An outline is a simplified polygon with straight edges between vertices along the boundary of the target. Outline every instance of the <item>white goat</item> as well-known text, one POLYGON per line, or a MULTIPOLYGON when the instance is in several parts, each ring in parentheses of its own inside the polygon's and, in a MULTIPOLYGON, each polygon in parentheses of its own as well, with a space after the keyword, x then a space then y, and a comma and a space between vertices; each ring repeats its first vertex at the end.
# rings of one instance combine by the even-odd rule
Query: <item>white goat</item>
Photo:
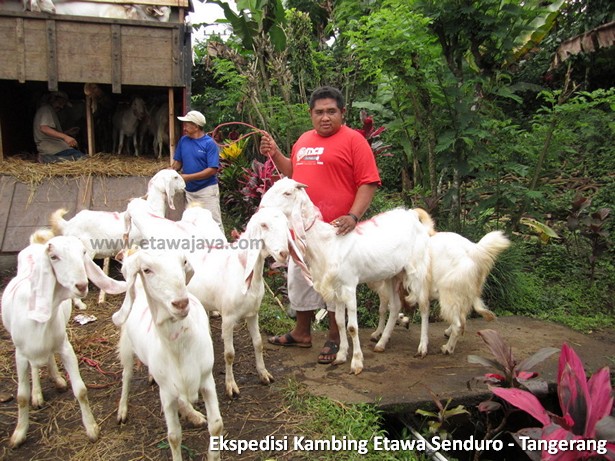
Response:
POLYGON ((226 238, 208 210, 197 206, 189 207, 185 210, 180 221, 172 221, 154 214, 145 200, 138 198, 130 200, 124 215, 125 229, 124 238, 132 240, 132 236, 135 231, 142 237, 142 243, 149 248, 155 249, 182 250, 187 251, 192 262, 203 252, 211 251, 212 247, 223 247, 227 242, 226 238))
POLYGON ((140 20, 147 20, 148 18, 144 11, 138 8, 134 5, 105 3, 91 3, 79 1, 59 2, 56 0, 55 9, 56 14, 63 15, 71 15, 108 18, 140 20))
POLYGON ((50 0, 23 0, 23 9, 38 12, 43 12, 53 14, 73 15, 84 16, 122 19, 141 20, 153 20, 163 22, 168 22, 170 18, 171 8, 167 6, 137 5, 105 3, 95 3, 67 0, 55 0, 55 2, 50 0))
POLYGON ((195 265, 195 275, 188 286, 189 291, 199 299, 208 311, 218 310, 222 317, 222 334, 226 367, 225 381, 227 395, 231 397, 240 393, 233 374, 233 365, 235 354, 233 343, 233 330, 238 321, 245 318, 252 340, 256 361, 256 368, 262 384, 268 384, 274 379, 264 365, 262 340, 258 322, 260 305, 264 294, 263 269, 266 257, 271 254, 278 263, 285 263, 291 254, 294 258, 302 259, 292 239, 288 225, 288 220, 280 210, 273 208, 262 208, 252 216, 239 240, 224 249, 215 249, 206 253, 199 264, 195 265))
MULTIPOLYGON (((50 224, 54 233, 58 235, 70 235, 79 238, 82 242, 91 258, 107 258, 114 257, 121 249, 123 245, 124 225, 124 212, 115 212, 83 210, 78 213, 68 221, 62 219, 67 209, 58 209, 50 217, 50 224)), ((171 209, 175 209, 174 198, 177 193, 185 189, 185 182, 179 173, 171 169, 164 169, 155 174, 149 182, 147 192, 147 201, 153 213, 164 216, 167 206, 171 209)), ((79 298, 73 301, 79 309, 86 309, 86 305, 79 298)), ((141 236, 133 233, 132 240, 140 240, 141 236)), ((107 268, 108 263, 104 263, 107 268)))
MULTIPOLYGON (((430 233, 429 246, 431 265, 431 285, 430 300, 439 300, 441 317, 450 324, 445 333, 449 338, 447 343, 440 347, 443 354, 453 354, 460 335, 464 333, 467 318, 472 309, 488 320, 494 320, 497 316, 486 307, 481 297, 482 290, 487 277, 494 265, 498 255, 510 246, 510 242, 501 231, 488 232, 478 243, 474 243, 459 234, 451 232, 436 232, 433 227, 433 222, 428 213, 423 210, 417 210, 423 223, 430 233)), ((386 296, 381 296, 380 315, 378 328, 372 335, 372 339, 380 338, 379 345, 384 337, 389 338, 394 324, 390 317, 397 318, 398 313, 389 313, 389 321, 385 328, 386 307, 386 296)), ((380 293, 381 289, 375 289, 380 293)))
MULTIPOLYGON (((114 257, 122 247, 122 240, 124 233, 124 212, 113 212, 84 210, 78 213, 68 221, 61 218, 67 211, 61 208, 51 215, 50 222, 55 235, 72 235, 78 237, 84 244, 91 258, 114 257)), ((167 208, 175 209, 174 198, 177 193, 185 189, 185 183, 180 174, 171 169, 164 169, 155 174, 149 182, 147 192, 147 203, 151 212, 159 216, 164 216, 167 208)), ((133 240, 138 240, 139 236, 132 235, 133 240)))
POLYGON ((67 383, 60 375, 54 357, 54 353, 59 353, 70 380, 73 392, 79 403, 87 436, 92 442, 98 439, 99 429, 89 406, 86 387, 80 375, 77 358, 67 336, 66 326, 71 314, 71 298, 87 296, 88 289, 88 278, 103 290, 112 293, 123 293, 127 284, 108 278, 88 256, 83 244, 76 237, 60 236, 51 238, 40 233, 34 233, 30 245, 19 253, 17 275, 8 284, 2 296, 2 321, 15 346, 15 356, 18 379, 18 423, 9 443, 14 448, 25 441, 29 422, 29 400, 35 408, 43 404, 43 398, 38 370, 47 364, 50 376, 57 388, 66 389, 67 383), (32 390, 28 377, 28 365, 32 369, 32 390))
POLYGON ((139 157, 138 132, 139 123, 147 116, 146 105, 143 99, 138 97, 133 97, 129 105, 125 104, 119 105, 113 117, 114 147, 118 147, 114 151, 119 155, 122 154, 124 143, 124 137, 132 138, 135 156, 139 157))
MULTIPOLYGON (((419 220, 417 213, 411 210, 398 209, 383 213, 358 225, 353 232, 343 236, 336 235, 336 228, 322 220, 320 213, 310 200, 305 190, 306 186, 286 178, 277 181, 264 195, 260 207, 279 207, 289 217, 296 236, 305 242, 305 249, 301 248, 313 278, 315 288, 323 297, 326 303, 335 307, 336 319, 340 332, 345 332, 345 311, 348 315, 347 330, 353 341, 353 353, 350 370, 357 375, 363 368, 363 358, 358 333, 356 289, 358 283, 384 281, 389 294, 388 298, 395 306, 390 308, 393 313, 400 310, 399 288, 402 283, 404 291, 409 292, 409 301, 418 302, 422 316, 421 338, 418 350, 419 355, 426 356, 428 343, 429 291, 429 255, 427 250, 429 236, 426 229, 419 220)), ((340 347, 334 363, 346 362, 348 351, 348 340, 346 334, 340 334, 340 347)))
MULTIPOLYGON (((124 302, 120 310, 113 315, 114 324, 122 326, 119 348, 120 359, 123 366, 122 391, 117 417, 119 423, 127 420, 129 387, 133 372, 134 353, 148 368, 150 374, 157 382, 168 431, 168 440, 174 461, 181 460, 182 430, 178 415, 179 411, 195 425, 204 425, 206 418, 192 407, 200 392, 205 403, 209 433, 211 437, 221 435, 223 427, 213 375, 214 354, 208 317, 201 303, 187 291, 186 283, 193 273, 192 267, 183 252, 137 250, 124 256, 122 269, 128 288, 124 302)), ((220 460, 219 453, 209 449, 208 461, 220 460)))

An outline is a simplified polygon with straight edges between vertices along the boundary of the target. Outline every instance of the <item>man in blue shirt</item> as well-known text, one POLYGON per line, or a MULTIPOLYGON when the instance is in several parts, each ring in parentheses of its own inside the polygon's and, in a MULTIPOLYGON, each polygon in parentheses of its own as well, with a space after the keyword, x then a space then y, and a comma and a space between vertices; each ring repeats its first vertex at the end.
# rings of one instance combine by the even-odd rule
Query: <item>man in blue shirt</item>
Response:
POLYGON ((172 168, 177 171, 181 170, 182 176, 186 183, 186 198, 187 204, 197 202, 210 211, 223 233, 224 231, 221 218, 220 201, 217 174, 219 166, 219 149, 213 138, 205 133, 204 128, 206 120, 203 114, 198 111, 190 111, 184 116, 177 117, 183 124, 184 136, 181 137, 175 150, 172 168))

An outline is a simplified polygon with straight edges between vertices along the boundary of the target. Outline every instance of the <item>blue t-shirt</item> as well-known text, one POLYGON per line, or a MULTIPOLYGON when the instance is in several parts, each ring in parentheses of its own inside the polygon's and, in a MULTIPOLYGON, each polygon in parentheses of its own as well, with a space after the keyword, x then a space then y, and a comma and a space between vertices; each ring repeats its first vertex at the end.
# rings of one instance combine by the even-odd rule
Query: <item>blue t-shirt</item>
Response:
MULTIPOLYGON (((196 173, 208 168, 219 168, 219 148, 213 139, 208 134, 196 140, 184 135, 179 140, 174 156, 174 160, 181 162, 183 173, 188 174, 196 173)), ((186 190, 190 192, 196 192, 208 186, 213 185, 218 183, 217 174, 205 179, 186 182, 186 190)))

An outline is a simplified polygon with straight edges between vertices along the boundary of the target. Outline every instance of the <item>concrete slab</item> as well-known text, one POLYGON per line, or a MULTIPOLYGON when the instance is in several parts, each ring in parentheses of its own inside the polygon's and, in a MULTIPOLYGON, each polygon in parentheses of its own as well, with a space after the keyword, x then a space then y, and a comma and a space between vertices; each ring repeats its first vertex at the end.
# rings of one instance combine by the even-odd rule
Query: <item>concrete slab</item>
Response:
MULTIPOLYGON (((414 357, 419 341, 419 325, 411 325, 410 331, 397 326, 385 353, 375 353, 369 338, 371 330, 363 329, 360 333, 362 349, 364 354, 364 371, 358 375, 350 374, 350 363, 339 365, 319 365, 316 361, 320 348, 324 343, 324 333, 318 332, 313 335, 313 347, 309 349, 282 347, 266 344, 268 364, 274 362, 282 368, 291 368, 298 381, 306 384, 313 394, 324 396, 346 403, 374 403, 391 413, 401 413, 413 411, 431 401, 428 389, 437 394, 442 401, 448 400, 481 401, 490 394, 484 384, 474 384, 470 390, 467 384, 472 378, 494 370, 467 363, 467 355, 472 354, 492 358, 487 346, 476 333, 487 328, 497 330, 511 346, 515 359, 521 361, 543 347, 561 347, 565 341, 574 348, 586 365, 586 371, 591 373, 608 364, 612 369, 615 362, 615 334, 585 335, 555 323, 520 317, 502 317, 493 322, 477 319, 469 320, 465 335, 459 340, 454 356, 445 356, 438 351, 445 340, 443 333, 447 326, 444 322, 430 323, 430 336, 429 355, 422 359, 414 357)), ((548 382, 555 383, 559 354, 555 354, 534 369, 548 382)))

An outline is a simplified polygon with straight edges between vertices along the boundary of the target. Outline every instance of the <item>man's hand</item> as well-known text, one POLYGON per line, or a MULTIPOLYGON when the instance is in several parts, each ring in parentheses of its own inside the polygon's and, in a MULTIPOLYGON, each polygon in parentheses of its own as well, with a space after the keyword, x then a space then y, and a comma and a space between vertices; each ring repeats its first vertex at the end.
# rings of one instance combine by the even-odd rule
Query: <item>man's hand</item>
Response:
POLYGON ((279 148, 270 134, 266 132, 263 132, 260 145, 260 153, 264 156, 273 158, 279 150, 279 148))
POLYGON ((337 228, 336 235, 345 235, 352 231, 356 226, 357 223, 353 217, 349 215, 344 215, 339 217, 331 222, 332 225, 337 228))

